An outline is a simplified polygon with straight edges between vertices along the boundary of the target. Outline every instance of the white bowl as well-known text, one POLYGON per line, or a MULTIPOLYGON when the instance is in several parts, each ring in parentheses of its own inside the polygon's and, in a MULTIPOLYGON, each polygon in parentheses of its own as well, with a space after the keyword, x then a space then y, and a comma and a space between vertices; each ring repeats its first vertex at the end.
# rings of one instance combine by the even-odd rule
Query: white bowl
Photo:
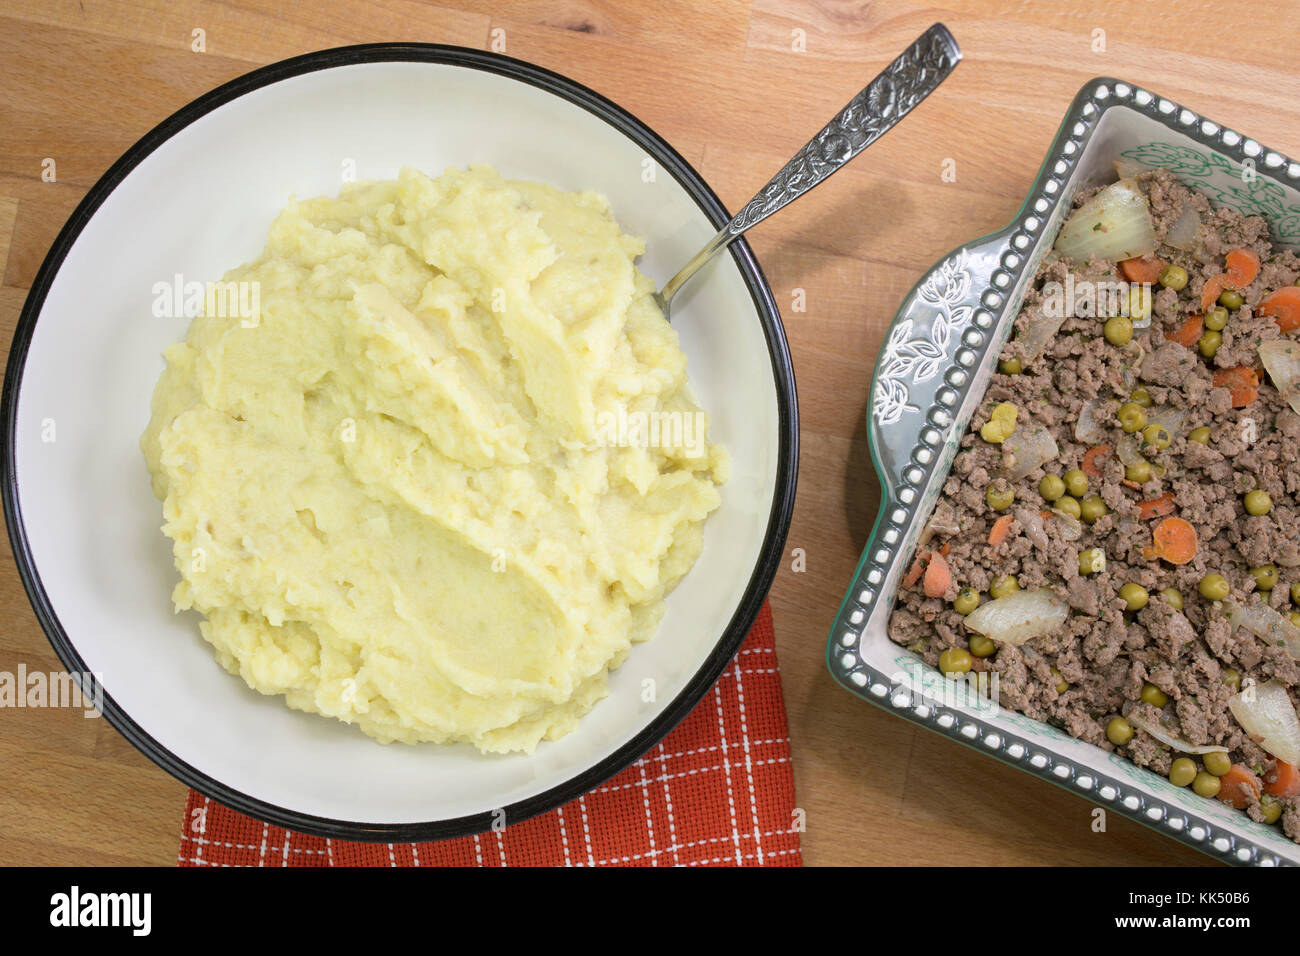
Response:
POLYGON ((271 220, 291 196, 336 195, 348 165, 358 179, 393 178, 405 163, 430 172, 486 161, 508 176, 605 193, 623 229, 648 240, 642 270, 662 283, 728 219, 718 199, 684 160, 638 120, 588 89, 544 70, 505 57, 454 47, 384 44, 319 52, 260 69, 203 96, 159 125, 110 168, 73 213, 35 278, 12 345, 3 396, 4 505, 17 564, 40 622, 70 673, 99 675, 105 717, 147 756, 186 783, 229 806, 279 825, 325 836, 386 841, 432 839, 474 832, 551 809, 591 789, 648 750, 697 703, 734 654, 755 618, 777 567, 792 511, 797 465, 797 409, 789 352, 772 295, 748 247, 740 241, 679 295, 673 314, 697 394, 734 461, 734 475, 707 526, 702 558, 669 598, 661 630, 612 675, 609 693, 570 735, 527 756, 485 756, 466 746, 382 746, 340 722, 289 710, 281 699, 256 694, 217 664, 193 614, 174 615, 168 596, 178 577, 138 443, 166 345, 183 337, 189 320, 152 317, 155 283, 213 279, 261 252, 271 220), (655 681, 656 702, 641 702, 644 680, 655 681))

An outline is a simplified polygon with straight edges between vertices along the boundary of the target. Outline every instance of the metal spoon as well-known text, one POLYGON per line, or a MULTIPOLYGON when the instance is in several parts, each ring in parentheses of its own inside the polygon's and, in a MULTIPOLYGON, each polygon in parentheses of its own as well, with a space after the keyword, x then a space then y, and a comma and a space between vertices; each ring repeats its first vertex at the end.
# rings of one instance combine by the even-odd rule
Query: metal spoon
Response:
POLYGON ((936 23, 862 90, 771 179, 767 185, 660 290, 654 293, 655 301, 668 319, 673 296, 694 273, 745 231, 822 182, 895 125, 946 79, 963 57, 954 38, 942 23, 936 23))

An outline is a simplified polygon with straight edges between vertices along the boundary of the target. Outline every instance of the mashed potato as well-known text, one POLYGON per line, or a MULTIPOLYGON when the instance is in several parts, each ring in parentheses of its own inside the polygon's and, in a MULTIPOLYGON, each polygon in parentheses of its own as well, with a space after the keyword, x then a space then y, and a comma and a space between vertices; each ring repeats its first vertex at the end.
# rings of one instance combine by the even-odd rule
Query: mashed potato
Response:
POLYGON ((397 181, 350 184, 338 198, 294 202, 275 219, 264 254, 225 278, 255 291, 256 314, 221 316, 209 304, 167 356, 142 444, 182 579, 172 595, 177 610, 195 608, 220 663, 261 693, 283 696, 290 707, 350 722, 381 742, 469 742, 486 752, 531 751, 540 740, 561 738, 607 691, 607 674, 659 625, 665 595, 699 557, 704 519, 717 507, 728 459, 704 438, 707 420, 690 396, 678 337, 651 300, 652 283, 633 265, 644 244, 621 233, 602 197, 505 179, 485 166, 432 178, 405 168, 397 181))

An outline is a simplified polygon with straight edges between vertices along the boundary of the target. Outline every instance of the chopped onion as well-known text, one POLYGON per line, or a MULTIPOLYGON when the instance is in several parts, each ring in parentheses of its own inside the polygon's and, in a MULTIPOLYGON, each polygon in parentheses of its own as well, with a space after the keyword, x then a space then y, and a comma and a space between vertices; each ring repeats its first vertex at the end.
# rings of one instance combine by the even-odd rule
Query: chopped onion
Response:
POLYGON ((1018 591, 983 604, 963 619, 966 627, 995 641, 1018 646, 1036 637, 1055 632, 1063 625, 1069 614, 1069 607, 1050 589, 1042 588, 1025 591, 1018 591))
POLYGON ((1202 755, 1216 752, 1227 753, 1227 747, 1215 745, 1194 745, 1165 731, 1157 721, 1152 720, 1144 715, 1141 708, 1129 704, 1125 709, 1124 717, 1132 724, 1171 748, 1184 753, 1202 755))
POLYGON ((1122 388, 1125 393, 1131 392, 1137 382, 1137 378, 1147 352, 1138 339, 1134 339, 1125 347, 1126 359, 1121 368, 1120 377, 1122 388))
POLYGON ((1078 541, 1082 535, 1082 524, 1080 520, 1067 512, 1057 509, 1053 509, 1053 515, 1060 530, 1060 538, 1065 541, 1078 541))
POLYGON ((1054 246, 1061 255, 1083 263, 1093 256, 1102 260, 1120 260, 1147 255, 1156 250, 1157 244, 1147 200, 1132 179, 1123 179, 1100 191, 1071 213, 1061 229, 1054 246))
POLYGON ((1038 509, 1029 507, 1019 507, 1014 513, 1016 519, 1024 529, 1027 536, 1035 546, 1041 549, 1046 549, 1049 543, 1044 525, 1043 519, 1038 509))
POLYGON ((1091 399, 1086 401, 1080 410, 1074 429, 1074 440, 1088 444, 1095 444, 1105 439, 1108 434, 1108 428, 1098 419, 1098 410, 1102 403, 1100 399, 1091 399))
POLYGON ((936 506, 934 513, 923 528, 919 541, 919 546, 924 547, 938 533, 951 537, 960 534, 960 530, 955 514, 950 506, 944 501, 940 501, 936 506))
POLYGON ((1139 433, 1131 433, 1126 435, 1117 442, 1116 449, 1116 455, 1126 467, 1136 465, 1145 460, 1140 450, 1141 437, 1139 433))
POLYGON ((1169 433, 1171 438, 1175 437, 1180 433, 1186 414, 1185 410, 1167 407, 1163 407, 1147 411, 1147 420, 1149 424, 1156 424, 1165 428, 1169 433))
POLYGON ((1059 454, 1059 447, 1048 429, 1042 426, 1027 427, 1021 426, 1002 442, 1002 463, 1009 481, 1017 481, 1045 463, 1056 459, 1059 454))
POLYGON ((1244 607, 1229 605, 1229 622, 1234 627, 1243 627, 1260 637, 1271 646, 1283 646, 1292 657, 1300 659, 1300 628, 1274 609, 1264 604, 1256 603, 1244 607))
POLYGON ((1287 339, 1279 339, 1262 343, 1258 347, 1258 354, 1275 386, 1294 412, 1300 413, 1300 343, 1287 339))
POLYGON ((1201 223, 1200 215, 1192 203, 1187 201, 1178 217, 1169 228, 1164 241, 1168 245, 1186 252, 1195 252, 1198 246, 1198 233, 1201 223))
POLYGON ((1130 179, 1145 171, 1147 167, 1137 160, 1120 155, 1113 163, 1117 176, 1121 179, 1130 179))
POLYGON ((1249 686, 1228 700, 1229 709, 1242 727, 1264 750, 1280 760, 1293 764, 1300 763, 1300 721, 1286 687, 1274 678, 1261 685, 1249 686))
POLYGON ((1023 364, 1029 365, 1040 357, 1058 333, 1066 318, 1063 309, 1059 316, 1045 314, 1041 308, 1033 307, 1026 311, 1026 325, 1017 333, 1016 340, 1022 347, 1024 353, 1023 364))

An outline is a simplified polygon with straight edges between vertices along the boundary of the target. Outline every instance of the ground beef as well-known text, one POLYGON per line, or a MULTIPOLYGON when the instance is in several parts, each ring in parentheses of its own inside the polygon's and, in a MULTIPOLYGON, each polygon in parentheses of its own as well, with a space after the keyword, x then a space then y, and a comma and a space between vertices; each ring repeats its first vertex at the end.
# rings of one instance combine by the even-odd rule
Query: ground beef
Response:
MULTIPOLYGON (((1020 374, 995 374, 965 434, 927 531, 925 551, 941 548, 954 577, 943 598, 927 598, 919 585, 901 590, 889 624, 889 636, 935 665, 946 648, 967 649, 970 634, 952 603, 963 587, 986 593, 993 583, 1011 575, 1021 589, 1048 588, 1070 605, 1070 615, 1060 631, 1018 646, 999 644, 994 656, 974 660, 972 669, 996 675, 999 703, 1164 774, 1179 754, 1139 728, 1122 748, 1108 740, 1105 727, 1116 716, 1146 716, 1189 744, 1226 746, 1234 763, 1265 776, 1277 762, 1244 733, 1227 706, 1236 686, 1273 679, 1300 691, 1300 664, 1283 646, 1273 646, 1229 621, 1229 604, 1263 603, 1285 615, 1296 612, 1289 589, 1300 581, 1300 419, 1263 374, 1257 400, 1235 409, 1229 389, 1213 385, 1216 369, 1258 365, 1257 346, 1283 334, 1273 319, 1256 313, 1267 293, 1300 280, 1300 256, 1270 247, 1267 221, 1213 205, 1163 171, 1139 176, 1160 239, 1190 204, 1202 218, 1195 254, 1161 245, 1157 257, 1188 272, 1184 290, 1163 288, 1154 295, 1151 323, 1122 348, 1102 336, 1103 317, 1068 316, 1041 356, 1034 357, 1013 337, 999 358, 1023 360, 1020 374), (1210 278, 1224 271, 1224 254, 1242 247, 1261 257, 1260 275, 1244 290, 1212 359, 1167 338, 1200 308, 1200 293, 1210 278), (997 403, 1017 406, 1017 428, 1047 427, 1058 445, 1059 457, 1012 483, 1006 478, 1001 446, 979 436, 997 403), (1168 448, 1140 447, 1153 472, 1141 486, 1129 480, 1117 452, 1125 438, 1116 413, 1139 386, 1149 394, 1148 417, 1169 415, 1176 421, 1168 448), (1038 493, 1043 476, 1082 467, 1084 453, 1101 444, 1112 450, 1095 458, 1088 489, 1105 503, 1108 512, 1090 524, 1071 519, 1038 493), (1138 505, 1170 494, 1177 515, 1195 527, 1200 547, 1192 561, 1178 567, 1148 554, 1154 523, 1138 505), (1009 534, 997 547, 987 543, 997 513, 985 500, 989 490, 1015 493, 1009 534), (1226 602, 1201 598, 1197 585, 1209 573, 1223 574, 1231 588, 1226 602), (1264 516, 1247 515, 1242 497, 1254 488, 1269 492, 1273 509, 1264 516), (1081 574, 1078 555, 1086 548, 1101 548, 1108 559, 1100 573, 1081 574), (1149 603, 1133 614, 1118 593, 1127 582, 1146 588, 1149 603), (1259 589, 1251 568, 1275 565, 1278 583, 1270 590, 1259 589), (1075 434, 1085 406, 1099 424, 1100 434, 1075 434), (1201 425, 1210 429, 1204 444, 1188 438, 1201 425), (1144 688, 1161 706, 1142 702, 1144 688)), ((1121 279, 1116 263, 1067 261, 1052 255, 1034 277, 1016 321, 1017 335, 1042 318, 1055 290, 1067 283, 1121 279)), ((1282 831, 1300 842, 1300 796, 1266 797, 1262 805, 1250 787, 1245 811, 1258 821, 1281 808, 1282 831)))
POLYGON ((1166 386, 1177 386, 1200 366, 1194 351, 1173 342, 1167 342, 1159 346, 1146 357, 1141 367, 1140 375, 1143 381, 1166 386))

